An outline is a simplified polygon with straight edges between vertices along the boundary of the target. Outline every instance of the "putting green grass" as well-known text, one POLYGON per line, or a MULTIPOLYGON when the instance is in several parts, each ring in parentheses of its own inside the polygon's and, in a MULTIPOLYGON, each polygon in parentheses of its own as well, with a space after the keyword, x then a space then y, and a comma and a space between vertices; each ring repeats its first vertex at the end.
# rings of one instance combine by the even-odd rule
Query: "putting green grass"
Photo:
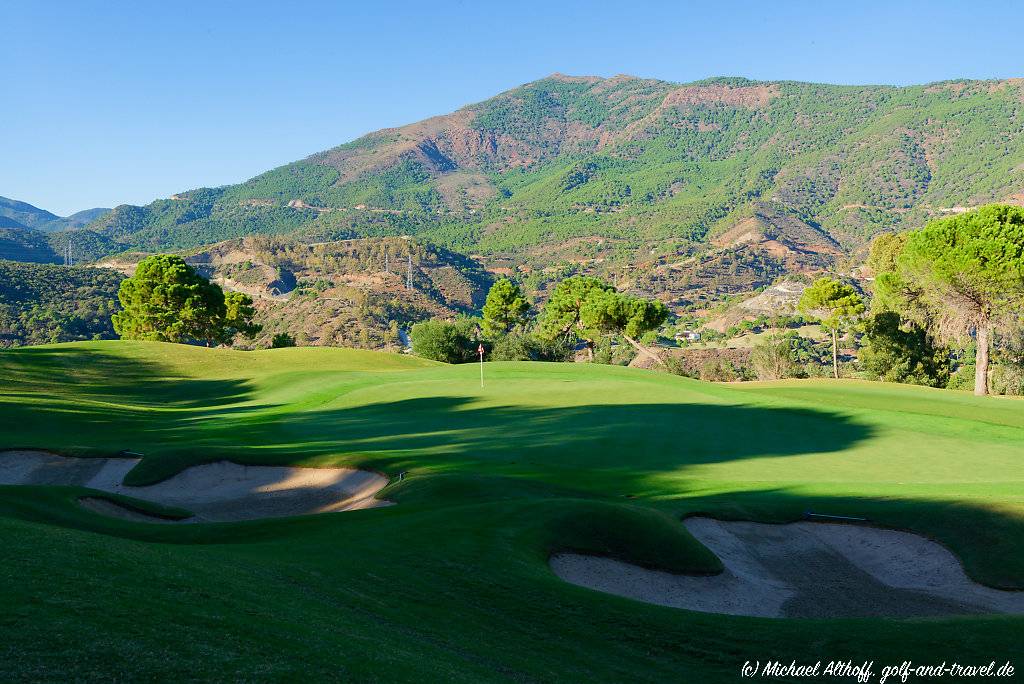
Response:
POLYGON ((877 524, 919 532, 950 546, 975 580, 1000 588, 1024 588, 1024 402, 898 385, 818 380, 718 385, 656 373, 592 364, 487 363, 481 389, 477 366, 447 366, 401 356, 341 349, 292 349, 240 352, 153 343, 95 342, 0 351, 0 448, 45 448, 69 455, 111 456, 124 449, 146 454, 129 483, 150 484, 193 464, 222 459, 254 464, 343 465, 375 469, 394 477, 381 495, 399 505, 380 509, 288 519, 196 526, 149 525, 102 517, 75 504, 86 489, 0 486, 0 679, 140 679, 337 679, 351 681, 735 681, 745 660, 873 660, 879 663, 1006 660, 1018 656, 1024 618, 1001 616, 932 620, 773 620, 701 614, 643 604, 561 583, 547 567, 554 551, 594 553, 674 571, 715 572, 720 563, 678 524, 689 513, 778 523, 796 520, 806 511, 866 517, 877 524))

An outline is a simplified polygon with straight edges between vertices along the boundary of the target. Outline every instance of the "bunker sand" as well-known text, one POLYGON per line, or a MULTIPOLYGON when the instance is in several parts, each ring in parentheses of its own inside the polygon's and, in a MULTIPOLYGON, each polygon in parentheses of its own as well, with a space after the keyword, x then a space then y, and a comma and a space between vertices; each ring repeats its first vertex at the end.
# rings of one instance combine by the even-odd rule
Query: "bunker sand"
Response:
MULTIPOLYGON (((346 468, 308 468, 273 466, 249 466, 223 461, 189 467, 175 475, 154 485, 135 487, 123 485, 124 476, 138 463, 138 459, 118 458, 77 458, 60 456, 44 451, 2 451, 0 455, 0 485, 54 485, 79 486, 187 510, 194 514, 184 522, 222 522, 350 510, 390 505, 374 497, 389 481, 378 473, 346 468)), ((168 520, 97 497, 82 497, 82 506, 92 511, 125 519, 164 522, 168 520)))
POLYGON ((921 617, 1001 613, 1024 614, 1024 592, 996 590, 979 584, 968 578, 957 558, 943 546, 916 534, 857 525, 805 522, 782 525, 722 521, 694 516, 683 521, 688 530, 721 559, 725 571, 715 576, 687 576, 652 570, 610 559, 576 554, 558 554, 549 559, 553 571, 564 580, 577 585, 646 602, 702 612, 778 618, 921 617))

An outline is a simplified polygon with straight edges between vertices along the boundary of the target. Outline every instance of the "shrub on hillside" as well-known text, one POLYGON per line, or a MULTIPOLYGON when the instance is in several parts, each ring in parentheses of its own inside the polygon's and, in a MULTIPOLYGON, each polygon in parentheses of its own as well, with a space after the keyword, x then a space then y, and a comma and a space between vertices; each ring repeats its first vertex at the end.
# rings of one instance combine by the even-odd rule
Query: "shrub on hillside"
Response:
POLYGON ((1024 321, 1018 321, 999 333, 996 337, 993 352, 993 357, 996 363, 990 375, 991 392, 999 394, 1012 395, 1024 395, 1024 321))
POLYGON ((716 382, 729 382, 746 379, 748 373, 741 367, 737 367, 730 360, 723 358, 710 359, 705 362, 701 368, 700 373, 700 379, 705 381, 716 382))
POLYGON ((296 345, 295 339, 287 333, 279 333, 274 335, 271 342, 271 348, 284 348, 297 346, 296 345))
POLYGON ((976 366, 972 363, 966 363, 958 367, 956 371, 952 373, 946 388, 954 390, 972 390, 974 387, 976 366))
POLYGON ((606 365, 616 365, 627 366, 637 355, 637 351, 631 346, 624 344, 616 344, 612 338, 607 337, 601 339, 595 344, 594 351, 593 362, 606 365))
MULTIPOLYGON (((990 392, 994 394, 1014 396, 1024 395, 1024 369, 1018 366, 1006 364, 997 364, 990 367, 988 378, 990 392)), ((975 381, 975 373, 976 367, 972 362, 961 366, 951 375, 946 389, 967 391, 973 389, 975 381)))
POLYGON ((563 362, 571 360, 573 355, 573 347, 564 337, 550 341, 528 334, 513 333, 499 337, 495 340, 488 356, 491 361, 548 361, 563 362))
POLYGON ((995 365, 990 373, 989 381, 990 385, 990 390, 993 394, 1017 396, 1024 395, 1024 368, 1014 365, 995 365))
POLYGON ((797 377, 801 374, 801 369, 794 359, 793 346, 790 339, 786 337, 772 337, 767 340, 756 345, 751 354, 751 367, 758 380, 774 380, 797 377))
POLYGON ((665 354, 663 358, 665 368, 670 374, 686 377, 695 378, 699 376, 699 373, 693 371, 680 356, 672 354, 665 354))
POLYGON ((472 319, 460 319, 454 322, 438 320, 429 320, 413 325, 410 334, 410 338, 414 353, 424 358, 454 364, 471 362, 477 359, 476 324, 472 319))

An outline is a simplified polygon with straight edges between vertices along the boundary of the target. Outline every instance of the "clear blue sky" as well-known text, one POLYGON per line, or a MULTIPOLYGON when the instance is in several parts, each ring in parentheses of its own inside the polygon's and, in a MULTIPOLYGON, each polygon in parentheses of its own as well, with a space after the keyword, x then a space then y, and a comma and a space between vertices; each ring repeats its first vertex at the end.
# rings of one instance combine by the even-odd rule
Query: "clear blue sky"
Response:
POLYGON ((680 82, 720 75, 842 83, 908 84, 948 79, 1024 76, 1024 52, 1021 48, 1024 2, 834 2, 683 2, 446 1, 407 2, 119 2, 0 0, 0 193, 63 214, 89 207, 146 202, 188 188, 232 183, 382 127, 398 125, 445 112, 554 72, 611 76, 619 72, 680 82))

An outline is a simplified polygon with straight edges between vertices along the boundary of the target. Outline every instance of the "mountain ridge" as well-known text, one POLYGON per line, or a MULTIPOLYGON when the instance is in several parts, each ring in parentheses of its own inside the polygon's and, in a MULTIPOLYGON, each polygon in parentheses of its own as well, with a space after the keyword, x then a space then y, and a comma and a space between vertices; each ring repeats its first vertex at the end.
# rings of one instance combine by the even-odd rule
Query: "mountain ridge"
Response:
MULTIPOLYGON (((88 225, 98 249, 155 251, 188 248, 249 235, 293 235, 308 241, 410 235, 479 257, 496 267, 595 269, 634 283, 649 280, 650 268, 730 251, 725 263, 769 264, 764 272, 833 269, 857 255, 874 234, 917 226, 929 219, 989 201, 1024 202, 1024 86, 1021 79, 946 81, 916 86, 845 86, 721 76, 683 84, 623 75, 604 77, 555 74, 450 112, 399 127, 378 130, 233 185, 185 191, 143 206, 121 205, 88 225)), ((676 281, 663 294, 686 290, 676 281)))
POLYGON ((84 227, 109 212, 110 208, 95 208, 83 210, 65 217, 60 216, 26 202, 0 196, 0 218, 7 220, 0 223, 0 227, 9 228, 22 228, 50 232, 84 227))

